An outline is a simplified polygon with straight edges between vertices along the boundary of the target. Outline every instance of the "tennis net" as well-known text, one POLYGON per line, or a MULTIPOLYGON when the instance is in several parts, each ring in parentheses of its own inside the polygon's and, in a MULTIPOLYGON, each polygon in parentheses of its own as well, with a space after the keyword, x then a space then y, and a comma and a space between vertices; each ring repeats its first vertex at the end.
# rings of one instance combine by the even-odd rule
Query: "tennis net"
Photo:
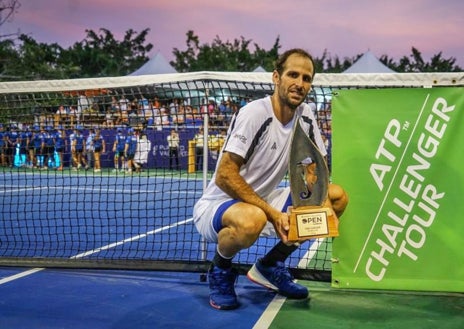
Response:
MULTIPOLYGON (((70 267, 144 269, 205 272, 215 249, 203 241, 192 224, 192 209, 207 183, 215 166, 224 135, 233 114, 248 101, 273 93, 271 73, 243 73, 199 72, 192 73, 88 79, 0 83, 1 164, 0 171, 0 265, 12 266, 70 267), (134 163, 128 163, 115 141, 135 136, 141 152, 135 155, 134 163), (180 146, 174 151, 167 140, 173 131, 179 136, 180 146)), ((327 138, 330 164, 331 108, 331 96, 339 89, 363 88, 453 86, 464 83, 460 74, 319 74, 306 101, 313 103, 319 126, 327 138)), ((290 259, 290 266, 296 277, 329 281, 331 268, 331 239, 319 239, 304 244, 290 259)), ((235 260, 245 270, 276 241, 270 238, 261 238, 253 247, 240 253, 235 260)), ((289 184, 286 178, 281 186, 289 184)))

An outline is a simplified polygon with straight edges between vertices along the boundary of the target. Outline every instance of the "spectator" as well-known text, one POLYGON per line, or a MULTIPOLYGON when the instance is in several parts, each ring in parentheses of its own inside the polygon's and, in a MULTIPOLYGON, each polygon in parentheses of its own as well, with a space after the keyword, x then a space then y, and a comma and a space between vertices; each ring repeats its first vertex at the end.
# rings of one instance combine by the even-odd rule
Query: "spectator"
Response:
POLYGON ((219 133, 209 136, 208 141, 208 146, 211 152, 211 154, 212 158, 216 160, 218 157, 220 150, 221 150, 226 138, 227 131, 225 129, 221 129, 219 133))
POLYGON ((187 106, 185 106, 185 124, 188 125, 193 125, 194 123, 193 107, 189 105, 187 106))
POLYGON ((78 99, 78 103, 76 111, 76 123, 78 126, 81 122, 81 119, 84 113, 88 111, 90 111, 89 110, 91 106, 91 101, 85 94, 81 94, 78 99))
POLYGON ((111 101, 111 111, 114 113, 118 112, 120 108, 120 106, 116 96, 112 96, 111 101))
POLYGON ((40 126, 35 126, 31 141, 32 143, 33 152, 32 163, 33 168, 41 168, 43 164, 43 153, 42 155, 44 140, 44 130, 39 127, 40 126))
POLYGON ((7 160, 9 167, 13 167, 14 165, 14 158, 15 156, 17 143, 19 142, 19 134, 15 125, 13 125, 7 130, 6 135, 6 152, 7 160))
POLYGON ((93 142, 95 135, 95 130, 93 129, 89 129, 89 133, 86 139, 85 149, 86 163, 85 170, 87 170, 94 165, 94 147, 93 142))
POLYGON ((160 108, 153 108, 153 125, 155 129, 159 131, 162 130, 161 114, 160 110, 161 112, 160 108))
POLYGON ((161 121, 161 125, 164 126, 170 125, 170 122, 169 113, 167 113, 167 111, 165 107, 161 107, 160 111, 161 121))
POLYGON ((173 124, 178 125, 183 125, 185 122, 185 106, 181 105, 177 107, 177 113, 173 114, 171 114, 171 117, 173 124))
POLYGON ((60 105, 55 115, 55 124, 58 125, 66 124, 68 117, 67 109, 66 109, 64 105, 60 105))
POLYGON ((137 138, 135 130, 133 128, 129 128, 128 131, 128 135, 126 139, 125 146, 125 150, 124 150, 126 161, 127 159, 127 173, 132 173, 132 168, 136 166, 134 166, 134 161, 135 153, 137 149, 137 138))
POLYGON ((127 124, 128 122, 128 115, 129 107, 130 103, 128 99, 123 96, 119 101, 120 116, 119 123, 120 124, 127 124))
POLYGON ((58 127, 58 129, 55 133, 54 136, 54 140, 55 152, 57 153, 59 161, 57 168, 58 172, 63 170, 64 163, 63 165, 64 159, 64 153, 66 149, 66 135, 65 131, 62 127, 58 127))
POLYGON ((143 111, 135 104, 133 104, 128 108, 130 109, 129 111, 128 122, 131 127, 137 127, 139 124, 140 120, 143 116, 141 112, 139 111, 143 111))
POLYGON ((169 149, 169 169, 172 170, 173 168, 173 162, 176 162, 175 169, 179 169, 179 149, 180 141, 179 136, 176 130, 172 128, 170 135, 167 136, 167 140, 169 149))
POLYGON ((150 103, 143 95, 138 101, 138 108, 142 110, 148 110, 150 107, 150 103))
POLYGON ((81 93, 78 98, 77 112, 81 114, 86 111, 87 111, 90 106, 90 101, 85 94, 86 93, 81 93))
POLYGON ((19 152, 19 163, 18 163, 21 167, 25 167, 27 164, 28 147, 29 137, 29 129, 24 125, 23 124, 23 128, 19 134, 19 145, 20 143, 19 152))
POLYGON ((111 106, 108 106, 106 111, 105 118, 105 126, 109 128, 115 127, 114 126, 114 117, 113 112, 111 106))
POLYGON ((161 104, 159 100, 159 97, 155 96, 153 102, 153 108, 158 109, 162 108, 161 107, 161 104))
POLYGON ((154 124, 155 111, 158 111, 151 106, 151 104, 149 104, 148 108, 143 110, 143 120, 144 124, 149 126, 153 126, 154 124))
POLYGON ((204 164, 203 163, 204 145, 204 132, 203 127, 200 127, 198 132, 196 133, 194 137, 195 147, 195 166, 196 170, 200 170, 200 165, 204 164))
POLYGON ((194 125, 202 125, 203 123, 203 117, 201 113, 200 113, 198 108, 197 107, 193 107, 192 112, 193 119, 194 123, 194 125))
POLYGON ((29 168, 33 168, 34 158, 34 149, 32 141, 33 135, 33 129, 30 129, 32 128, 28 126, 26 129, 27 147, 26 145, 27 155, 27 165, 29 168))
POLYGON ((69 137, 69 143, 68 143, 70 146, 69 150, 71 158, 70 159, 70 168, 74 168, 75 164, 74 160, 75 156, 74 152, 73 151, 73 146, 72 148, 74 138, 77 133, 77 129, 75 128, 74 127, 71 133, 70 132, 68 139, 69 137))
POLYGON ((71 150, 73 158, 74 165, 73 170, 78 170, 81 168, 81 164, 83 164, 86 169, 88 166, 84 155, 85 153, 85 142, 82 127, 78 127, 75 131, 75 132, 72 139, 71 150))
POLYGON ((69 113, 68 113, 70 124, 70 125, 74 130, 75 124, 79 125, 80 123, 80 117, 78 112, 75 106, 71 106, 69 109, 69 113))
POLYGON ((55 166, 54 152, 55 150, 54 138, 53 129, 51 126, 47 126, 44 134, 43 155, 44 159, 44 163, 42 169, 47 169, 50 167, 54 168, 55 166))
POLYGON ((137 147, 134 158, 134 164, 136 172, 139 173, 142 171, 144 164, 145 166, 148 162, 148 156, 151 149, 151 143, 146 134, 146 133, 142 132, 139 137, 138 140, 137 147))
POLYGON ((120 123, 121 117, 121 113, 120 104, 116 96, 112 96, 112 99, 110 107, 111 107, 111 110, 113 125, 119 125, 120 123))
POLYGON ((114 160, 114 167, 113 172, 117 172, 119 169, 122 173, 124 171, 125 161, 125 150, 126 136, 124 136, 122 128, 117 128, 117 133, 115 137, 115 140, 113 144, 114 160))
POLYGON ((222 128, 217 136, 218 144, 218 150, 219 152, 222 148, 226 140, 227 136, 227 130, 224 128, 222 128))
POLYGON ((2 166, 6 166, 6 133, 2 124, 0 124, 0 165, 2 166))
POLYGON ((94 172, 100 172, 101 170, 101 154, 106 152, 106 146, 105 141, 101 133, 100 129, 96 129, 95 134, 93 138, 93 142, 94 162, 94 172))
POLYGON ((177 114, 179 106, 179 100, 177 99, 173 99, 169 106, 169 114, 172 116, 176 114, 177 114))

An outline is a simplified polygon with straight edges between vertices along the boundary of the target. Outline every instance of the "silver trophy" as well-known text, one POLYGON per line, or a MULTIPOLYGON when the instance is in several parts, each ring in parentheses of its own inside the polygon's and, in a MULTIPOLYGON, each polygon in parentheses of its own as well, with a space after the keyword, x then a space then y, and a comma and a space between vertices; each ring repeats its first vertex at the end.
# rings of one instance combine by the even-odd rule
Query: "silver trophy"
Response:
POLYGON ((288 236, 289 242, 297 242, 320 237, 338 236, 338 219, 327 201, 328 197, 329 176, 329 172, 326 161, 318 148, 310 138, 306 135, 301 126, 298 119, 293 132, 289 161, 289 173, 292 202, 292 206, 287 209, 290 217, 290 228, 288 236))

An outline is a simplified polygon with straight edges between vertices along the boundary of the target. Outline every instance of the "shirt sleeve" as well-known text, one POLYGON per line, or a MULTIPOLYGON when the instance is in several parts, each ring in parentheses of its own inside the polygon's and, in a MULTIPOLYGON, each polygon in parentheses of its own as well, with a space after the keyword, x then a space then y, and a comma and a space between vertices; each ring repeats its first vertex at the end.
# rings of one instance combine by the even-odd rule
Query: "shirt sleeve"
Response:
POLYGON ((266 119, 268 118, 268 110, 263 99, 252 103, 250 103, 241 109, 239 111, 231 125, 225 146, 223 151, 235 153, 245 159, 247 153, 250 148, 254 138, 256 135, 258 130, 266 119))

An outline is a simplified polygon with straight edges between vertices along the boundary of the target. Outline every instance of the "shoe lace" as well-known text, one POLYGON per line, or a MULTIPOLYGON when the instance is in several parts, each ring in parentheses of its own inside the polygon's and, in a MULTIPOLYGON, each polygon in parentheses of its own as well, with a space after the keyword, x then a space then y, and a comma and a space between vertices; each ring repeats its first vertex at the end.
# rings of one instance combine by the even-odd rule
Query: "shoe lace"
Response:
POLYGON ((283 263, 278 262, 273 272, 273 279, 277 284, 288 282, 293 282, 293 277, 287 269, 283 263))
POLYGON ((234 285, 237 279, 237 276, 232 270, 228 271, 220 270, 222 271, 213 272, 211 278, 212 284, 214 288, 218 290, 221 294, 233 294, 235 293, 234 289, 234 285))

